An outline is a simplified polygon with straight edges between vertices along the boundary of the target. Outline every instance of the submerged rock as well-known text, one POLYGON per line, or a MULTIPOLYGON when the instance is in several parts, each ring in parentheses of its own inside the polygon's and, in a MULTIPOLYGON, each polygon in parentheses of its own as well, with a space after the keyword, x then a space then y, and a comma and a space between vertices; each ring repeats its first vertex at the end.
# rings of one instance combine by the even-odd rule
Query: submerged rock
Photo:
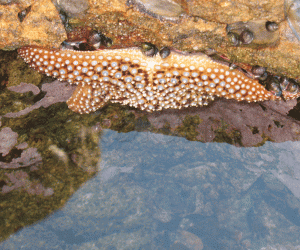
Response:
POLYGON ((184 9, 183 2, 185 1, 164 0, 128 0, 127 5, 136 7, 138 10, 142 12, 150 15, 161 20, 176 21, 182 16, 186 14, 184 9))

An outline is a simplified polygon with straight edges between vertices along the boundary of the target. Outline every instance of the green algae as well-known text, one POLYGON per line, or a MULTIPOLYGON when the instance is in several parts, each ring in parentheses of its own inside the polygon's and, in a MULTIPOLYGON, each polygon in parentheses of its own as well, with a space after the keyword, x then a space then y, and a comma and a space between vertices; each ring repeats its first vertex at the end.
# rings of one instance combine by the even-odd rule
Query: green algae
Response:
POLYGON ((8 52, 0 50, 0 116, 10 112, 17 112, 26 108, 30 106, 35 102, 36 96, 32 92, 20 93, 13 92, 8 90, 7 87, 16 86, 22 82, 26 83, 27 82, 37 86, 40 86, 43 76, 39 73, 33 70, 20 58, 19 59, 16 51, 12 52, 10 51, 8 52))
POLYGON ((0 91, 0 115, 3 115, 10 112, 14 113, 22 110, 33 105, 34 103, 35 95, 30 91, 31 92, 22 93, 18 93, 5 89, 2 91, 0 91))
POLYGON ((144 131, 149 131, 151 128, 151 124, 149 120, 148 119, 147 115, 146 114, 140 117, 137 117, 135 124, 135 131, 141 132, 144 131))
POLYGON ((0 85, 2 86, 6 85, 7 87, 10 86, 16 86, 20 84, 21 82, 25 82, 33 84, 37 86, 40 84, 43 77, 41 74, 36 71, 32 70, 21 58, 19 58, 16 51, 12 52, 13 51, 1 51, 0 49, 0 79, 2 79, 0 85))
POLYGON ((120 132, 124 132, 124 133, 133 131, 135 128, 136 119, 134 114, 132 112, 128 112, 128 108, 130 111, 130 108, 123 106, 119 104, 108 104, 103 108, 101 109, 101 113, 99 117, 100 122, 104 128, 109 128, 116 131, 120 132), (111 123, 109 127, 104 125, 103 123, 104 119, 108 119, 111 123))
POLYGON ((159 133, 166 135, 174 135, 174 134, 171 129, 171 126, 169 122, 166 122, 163 126, 163 127, 156 130, 154 130, 154 132, 159 133))
POLYGON ((252 146, 254 147, 260 147, 264 145, 267 141, 273 142, 275 141, 268 136, 263 133, 261 136, 262 137, 262 141, 258 143, 255 145, 252 146))
POLYGON ((214 130, 215 136, 215 137, 213 140, 213 142, 223 142, 234 145, 238 145, 243 146, 242 141, 242 135, 240 131, 235 128, 229 128, 229 125, 225 122, 222 119, 221 124, 221 126, 214 130))
POLYGON ((178 136, 184 137, 188 140, 192 141, 196 141, 197 140, 196 138, 199 134, 200 133, 196 130, 198 126, 202 121, 202 120, 198 115, 190 116, 192 115, 187 115, 184 119, 181 126, 178 126, 175 131, 175 134, 180 135, 178 136))
MULTIPOLYGON (((68 199, 80 186, 97 172, 97 165, 100 159, 99 138, 101 130, 97 129, 98 116, 77 114, 68 109, 66 105, 59 103, 46 108, 39 108, 24 116, 17 118, 2 118, 1 122, 3 127, 10 127, 13 131, 18 133, 18 144, 25 142, 31 147, 37 148, 42 157, 42 163, 37 166, 35 170, 29 166, 16 169, 0 169, 0 178, 2 185, 11 186, 11 183, 5 183, 8 179, 6 174, 21 171, 28 173, 30 185, 38 183, 46 188, 50 188, 55 192, 50 196, 45 196, 42 194, 29 194, 30 186, 17 188, 5 194, 0 193, 1 201, 0 205, 1 211, 0 222, 2 226, 0 229, 0 240, 7 238, 10 234, 27 225, 29 225, 41 219, 62 206, 68 199)), ((7 157, 6 162, 10 161, 13 158, 7 157)))

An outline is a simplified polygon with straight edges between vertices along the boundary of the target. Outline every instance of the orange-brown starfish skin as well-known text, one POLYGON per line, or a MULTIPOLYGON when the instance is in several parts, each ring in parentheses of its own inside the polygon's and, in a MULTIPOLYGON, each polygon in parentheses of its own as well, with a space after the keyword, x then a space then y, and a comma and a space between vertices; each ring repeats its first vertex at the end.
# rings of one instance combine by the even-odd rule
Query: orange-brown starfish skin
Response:
POLYGON ((249 102, 280 99, 268 91, 256 80, 250 79, 237 70, 231 70, 225 65, 215 62, 204 54, 184 54, 173 52, 164 60, 159 56, 147 57, 138 48, 118 49, 109 49, 94 51, 57 50, 31 46, 19 48, 18 52, 31 67, 40 72, 78 86, 71 98, 67 101, 69 108, 76 112, 83 113, 90 113, 102 107, 107 101, 116 102, 148 111, 152 111, 170 108, 178 109, 184 107, 205 105, 216 96, 223 97, 240 101, 245 100, 249 102))

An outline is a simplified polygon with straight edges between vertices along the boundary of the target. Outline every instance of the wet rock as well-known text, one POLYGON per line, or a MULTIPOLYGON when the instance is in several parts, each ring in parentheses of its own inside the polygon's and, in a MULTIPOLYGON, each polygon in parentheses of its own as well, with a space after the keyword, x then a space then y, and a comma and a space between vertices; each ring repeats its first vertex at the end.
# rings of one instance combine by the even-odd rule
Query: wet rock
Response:
POLYGON ((8 163, 4 162, 0 162, 0 168, 5 169, 14 169, 22 167, 35 166, 41 163, 42 163, 42 158, 40 154, 38 152, 36 148, 28 148, 22 152, 20 157, 16 158, 15 159, 14 157, 12 161, 8 163))
POLYGON ((136 7, 138 10, 142 12, 150 15, 161 20, 178 21, 180 17, 186 14, 183 7, 184 1, 164 0, 128 0, 127 5, 136 7))
POLYGON ((164 128, 169 123, 169 133, 180 132, 181 135, 191 140, 199 140, 205 142, 226 142, 237 146, 242 145, 246 147, 264 144, 266 140, 271 140, 278 142, 299 140, 300 126, 298 122, 293 120, 286 116, 287 112, 292 109, 296 102, 280 102, 268 101, 260 104, 231 101, 232 100, 217 99, 209 107, 196 108, 192 108, 184 110, 168 110, 147 115, 148 119, 152 126, 162 132, 164 128), (189 119, 192 117, 202 118, 199 123, 195 125, 196 119, 189 119))
POLYGON ((150 249, 188 249, 296 249, 299 244, 299 168, 299 142, 287 142, 283 144, 268 142, 263 147, 247 148, 239 148, 226 144, 190 142, 180 138, 143 132, 122 133, 106 130, 102 137, 102 160, 99 164, 101 171, 75 193, 64 207, 48 217, 10 237, 7 241, 0 244, 2 248, 20 249, 25 243, 28 249, 38 249, 41 244, 63 248, 67 245, 80 249, 150 249))
POLYGON ((21 187, 24 187, 29 184, 29 180, 28 179, 29 175, 26 172, 22 171, 15 171, 17 172, 8 173, 4 174, 8 177, 9 181, 10 182, 14 184, 12 186, 4 185, 2 189, 2 193, 4 194, 12 191, 13 190, 17 189, 21 187))
POLYGON ((300 9, 300 5, 299 1, 295 0, 285 0, 285 6, 284 4, 285 13, 286 17, 289 24, 296 37, 300 40, 300 17, 299 13, 300 9))
POLYGON ((244 21, 253 20, 263 19, 272 20, 276 22, 284 20, 283 5, 283 1, 277 1, 267 0, 259 1, 261 0, 245 1, 238 0, 228 1, 216 1, 196 0, 188 1, 188 8, 189 6, 190 15, 198 16, 206 20, 219 22, 220 23, 226 23, 228 24, 240 21, 244 21))
POLYGON ((182 232, 178 232, 177 239, 177 241, 187 247, 187 249, 196 250, 201 250, 203 249, 203 245, 202 241, 199 237, 194 234, 187 231, 180 231, 182 232))
POLYGON ((16 46, 19 44, 19 40, 21 36, 22 32, 20 22, 17 15, 20 10, 16 5, 0 5, 0 14, 1 12, 0 21, 1 28, 0 39, 0 48, 4 48, 16 46))
POLYGON ((60 10, 64 11, 67 15, 68 17, 73 18, 84 18, 85 14, 89 7, 89 1, 87 0, 54 0, 53 2, 56 7, 60 10))
POLYGON ((14 3, 14 1, 12 0, 1 0, 0 3, 1 5, 5 5, 14 3))
POLYGON ((26 18, 27 14, 31 11, 31 4, 30 6, 26 8, 18 13, 18 17, 20 22, 24 22, 22 21, 26 18))
POLYGON ((278 30, 273 30, 273 28, 270 30, 269 26, 275 26, 267 23, 270 23, 264 20, 259 20, 257 21, 239 22, 228 25, 227 24, 226 31, 232 33, 237 34, 238 38, 241 42, 240 45, 243 45, 248 47, 257 48, 267 47, 271 46, 275 46, 279 41, 279 34, 278 30))
POLYGON ((54 194, 54 190, 51 188, 46 188, 40 183, 32 183, 26 190, 28 194, 35 195, 39 195, 50 196, 54 194))
POLYGON ((11 5, 16 4, 21 8, 25 8, 29 6, 34 3, 34 0, 1 0, 0 3, 0 5, 11 5))
POLYGON ((61 43, 62 41, 66 39, 66 34, 64 28, 60 19, 59 14, 55 7, 50 0, 41 0, 32 5, 31 10, 26 17, 22 23, 22 33, 21 37, 25 40, 30 41, 38 40, 43 41, 49 40, 44 46, 54 46, 61 43))
POLYGON ((42 6, 46 6, 42 0, 35 2, 29 1, 18 1, 18 5, 6 0, 0 7, 1 12, 2 32, 0 36, 0 47, 8 49, 27 44, 40 44, 46 46, 57 47, 65 38, 63 27, 58 11, 64 11, 71 26, 84 26, 88 25, 102 32, 113 40, 114 44, 125 47, 132 46, 137 46, 142 42, 150 42, 160 48, 169 47, 184 51, 204 51, 209 47, 226 56, 231 61, 267 67, 270 72, 281 74, 294 78, 300 75, 299 61, 300 53, 298 42, 287 22, 284 18, 284 1, 265 0, 245 1, 240 0, 228 1, 211 0, 213 1, 199 0, 183 1, 175 0, 163 2, 159 1, 135 0, 127 1, 123 0, 103 1, 74 1, 56 1, 57 11, 49 0, 48 1, 50 8, 45 12, 42 6), (278 23, 278 29, 272 24, 268 32, 272 30, 280 34, 280 44, 274 43, 268 34, 266 38, 262 31, 263 40, 259 45, 263 44, 266 49, 257 51, 255 45, 256 37, 254 32, 254 41, 246 48, 234 47, 227 39, 225 26, 232 23, 262 20, 270 24, 278 23), (29 6, 33 6, 21 24, 16 15, 21 11, 24 11, 29 6), (30 15, 40 16, 35 20, 30 15), (129 8, 127 4, 131 3, 134 8, 129 8), (183 12, 185 18, 178 18, 183 12), (270 49, 268 45, 277 46, 270 49), (175 18, 178 22, 171 22, 175 18))
MULTIPOLYGON (((0 132, 0 154, 1 152, 2 156, 6 156, 15 145, 17 142, 18 135, 17 133, 12 131, 11 128, 7 127, 3 128, 2 128, 0 132)), ((1 161, 0 163, 1 165, 1 161)))
POLYGON ((16 146, 16 148, 22 150, 28 147, 28 143, 24 142, 16 146))

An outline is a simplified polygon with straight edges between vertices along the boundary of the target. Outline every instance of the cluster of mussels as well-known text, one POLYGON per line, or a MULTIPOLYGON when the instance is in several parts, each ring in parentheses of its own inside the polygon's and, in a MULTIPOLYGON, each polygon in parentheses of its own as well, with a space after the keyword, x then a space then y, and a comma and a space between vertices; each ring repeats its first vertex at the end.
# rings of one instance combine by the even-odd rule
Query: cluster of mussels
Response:
POLYGON ((293 99, 298 97, 300 92, 300 86, 298 82, 293 79, 282 76, 279 76, 269 73, 266 68, 256 65, 251 68, 251 71, 247 71, 242 68, 237 66, 237 65, 230 63, 224 62, 222 62, 227 64, 230 68, 233 68, 238 70, 244 73, 247 77, 258 80, 260 84, 274 96, 279 97, 284 101, 293 99))
POLYGON ((93 51, 101 48, 102 47, 110 47, 112 44, 112 39, 109 38, 102 34, 102 33, 95 30, 94 30, 78 28, 68 33, 68 40, 64 41, 61 45, 61 47, 65 49, 69 49, 79 51, 93 51))
POLYGON ((264 87, 274 95, 280 97, 284 100, 287 100, 295 98, 299 93, 299 83, 292 79, 285 77, 281 77, 277 76, 267 73, 266 68, 257 66, 252 67, 252 73, 259 81, 264 87), (284 96, 283 93, 287 93, 284 96))
POLYGON ((279 42, 279 35, 278 28, 279 28, 278 24, 274 22, 261 20, 256 21, 242 22, 238 22, 227 25, 226 29, 228 38, 231 44, 235 46, 244 46, 256 48, 260 48, 267 47, 275 45, 279 42))

